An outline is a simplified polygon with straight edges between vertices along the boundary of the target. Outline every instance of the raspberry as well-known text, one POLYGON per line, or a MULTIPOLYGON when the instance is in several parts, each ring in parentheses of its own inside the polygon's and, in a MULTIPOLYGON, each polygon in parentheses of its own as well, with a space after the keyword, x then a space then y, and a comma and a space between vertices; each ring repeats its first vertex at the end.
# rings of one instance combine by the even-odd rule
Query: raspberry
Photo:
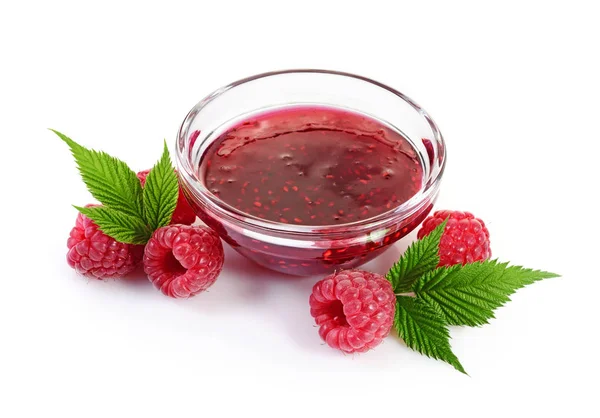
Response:
POLYGON ((319 328, 320 337, 331 347, 347 353, 364 352, 378 345, 389 333, 392 326, 395 310, 395 296, 390 282, 380 275, 360 270, 347 270, 331 274, 314 285, 309 301, 311 314, 319 328))
POLYGON ((489 232, 482 220, 474 217, 471 213, 458 211, 437 211, 423 222, 422 226, 418 233, 418 238, 421 239, 428 234, 445 220, 448 218, 440 243, 439 251, 440 259, 439 266, 448 266, 456 264, 463 264, 489 259, 491 255, 489 232))
MULTIPOLYGON (((193 209, 189 204, 182 191, 179 187, 179 193, 178 198, 177 205, 172 216, 171 224, 181 224, 190 225, 194 223, 196 219, 196 215, 193 209)), ((136 173, 141 183, 144 187, 148 173, 149 174, 150 170, 146 170, 136 173)))
POLYGON ((187 298, 205 290, 214 283, 222 268, 224 259, 223 249, 220 239, 214 231, 201 226, 170 225, 156 230, 146 245, 143 258, 144 270, 149 277, 150 281, 166 295, 175 298, 187 298))
MULTIPOLYGON (((77 217, 75 226, 71 231, 67 244, 68 250, 67 263, 79 273, 87 277, 100 279, 120 277, 134 270, 141 260, 143 253, 143 246, 120 243, 103 233, 91 219, 79 213, 77 217)), ((88 205, 85 207, 91 207, 99 205, 88 205)))

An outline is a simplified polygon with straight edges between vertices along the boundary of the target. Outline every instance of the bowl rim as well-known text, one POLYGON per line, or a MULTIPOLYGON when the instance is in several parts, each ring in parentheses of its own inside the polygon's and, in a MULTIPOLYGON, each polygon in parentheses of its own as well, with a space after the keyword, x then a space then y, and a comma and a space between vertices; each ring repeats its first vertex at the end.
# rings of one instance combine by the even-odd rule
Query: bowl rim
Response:
POLYGON ((445 142, 437 125, 428 113, 414 101, 404 94, 395 89, 375 80, 362 76, 346 72, 321 69, 287 69, 262 73, 237 80, 214 91, 197 103, 188 113, 180 126, 177 134, 176 153, 176 162, 179 177, 184 182, 184 191, 193 198, 197 198, 206 206, 217 213, 220 218, 224 217, 242 227, 285 234, 319 236, 317 235, 329 236, 333 233, 340 232, 355 233, 364 230, 372 230, 386 225, 392 222, 396 223, 413 215, 434 198, 438 192, 440 182, 446 167, 447 155, 445 142), (197 114, 207 105, 235 87, 244 84, 263 78, 272 77, 296 73, 306 73, 323 74, 354 78, 379 87, 395 95, 415 109, 418 114, 426 120, 438 145, 436 158, 439 162, 439 168, 419 191, 408 200, 399 205, 373 217, 348 223, 339 223, 328 225, 301 225, 278 222, 259 218, 241 211, 219 199, 206 189, 192 167, 186 145, 189 140, 189 134, 188 129, 197 114))

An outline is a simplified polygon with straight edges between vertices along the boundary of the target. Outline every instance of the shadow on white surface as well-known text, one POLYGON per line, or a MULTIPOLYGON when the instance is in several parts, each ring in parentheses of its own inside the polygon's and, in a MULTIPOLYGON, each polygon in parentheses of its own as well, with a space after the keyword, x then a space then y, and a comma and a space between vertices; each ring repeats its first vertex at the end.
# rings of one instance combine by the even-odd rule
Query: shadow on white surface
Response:
POLYGON ((218 290, 227 300, 218 303, 239 303, 243 306, 248 304, 261 305, 265 310, 265 321, 273 322, 274 317, 277 323, 278 335, 284 335, 293 341, 294 345, 309 351, 323 351, 315 341, 319 341, 318 333, 309 312, 308 299, 313 285, 320 278, 315 276, 301 277, 287 275, 272 271, 258 265, 226 246, 226 276, 218 290), (226 286, 226 291, 222 288, 226 286))
POLYGON ((189 299, 191 306, 198 311, 214 313, 224 310, 229 311, 235 306, 256 305, 263 303, 269 296, 271 290, 268 284, 276 280, 280 279, 277 274, 254 264, 235 252, 229 246, 225 245, 225 263, 223 271, 215 283, 205 292, 211 296, 202 299, 201 294, 189 299))
MULTIPOLYGON (((318 330, 309 312, 308 300, 312 287, 321 277, 317 276, 302 277, 290 276, 266 269, 245 258, 225 244, 224 248, 226 263, 220 276, 214 285, 205 292, 186 300, 167 299, 149 282, 141 267, 119 282, 118 286, 137 296, 143 294, 156 297, 185 311, 191 320, 196 316, 200 322, 210 320, 230 322, 242 318, 240 325, 247 328, 254 328, 259 332, 269 330, 280 338, 285 338, 293 345, 304 351, 328 357, 341 355, 338 351, 327 349, 318 334, 318 330)), ((405 239, 390 248, 374 260, 366 264, 363 268, 383 275, 406 249, 411 240, 405 239)))
POLYGON ((143 265, 140 264, 135 270, 124 277, 118 280, 123 286, 131 289, 135 291, 142 291, 146 288, 154 289, 153 285, 149 280, 143 269, 143 265))

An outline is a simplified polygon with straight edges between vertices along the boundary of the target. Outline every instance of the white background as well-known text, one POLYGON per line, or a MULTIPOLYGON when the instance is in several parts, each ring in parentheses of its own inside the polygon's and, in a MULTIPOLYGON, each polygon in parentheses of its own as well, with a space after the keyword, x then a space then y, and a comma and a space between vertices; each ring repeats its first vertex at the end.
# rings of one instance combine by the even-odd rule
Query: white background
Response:
MULTIPOLYGON (((597 416, 598 335, 598 206, 590 200, 598 195, 599 27, 595 2, 404 2, 256 1, 70 2, 55 0, 1 2, 0 15, 1 240, 0 336, 0 415, 4 417, 36 416, 91 417, 208 416, 374 416, 597 416), (316 278, 294 279, 259 269, 227 249, 224 272, 210 291, 189 300, 172 300, 157 292, 144 277, 102 283, 77 276, 65 263, 66 240, 77 213, 70 205, 91 202, 66 146, 45 128, 57 128, 86 145, 120 156, 136 170, 150 167, 159 156, 163 137, 172 142, 185 113, 202 97, 226 83, 260 72, 299 67, 315 67, 353 72, 380 80, 411 96, 434 116, 447 140, 449 160, 438 208, 469 210, 489 223, 494 256, 519 264, 554 271, 564 275, 519 291, 489 326, 451 330, 453 347, 471 377, 463 376, 447 365, 415 354, 391 336, 372 353, 345 356, 322 344, 308 312, 308 295, 316 278)), ((414 234, 366 267, 383 274, 406 246, 414 234)))

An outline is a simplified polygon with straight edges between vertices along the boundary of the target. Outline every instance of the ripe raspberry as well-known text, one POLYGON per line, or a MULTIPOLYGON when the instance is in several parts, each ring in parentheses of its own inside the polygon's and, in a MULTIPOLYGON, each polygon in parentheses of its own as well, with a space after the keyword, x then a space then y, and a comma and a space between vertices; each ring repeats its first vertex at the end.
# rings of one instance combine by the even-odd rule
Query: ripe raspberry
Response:
POLYGON ((446 219, 449 218, 440 241, 439 253, 440 257, 439 266, 448 266, 456 264, 463 264, 489 259, 491 255, 489 232, 484 223, 481 219, 475 218, 470 212, 450 211, 437 211, 423 222, 422 226, 418 233, 418 238, 421 239, 428 234, 446 219))
MULTIPOLYGON (((178 198, 177 205, 172 216, 171 224, 181 224, 190 225, 194 223, 196 219, 196 215, 194 211, 190 205, 185 197, 180 187, 179 192, 178 198)), ((146 170, 136 173, 141 183, 144 187, 148 173, 149 174, 150 170, 146 170)))
POLYGON ((395 310, 395 296, 390 282, 380 275, 360 270, 345 270, 328 276, 314 285, 309 301, 311 314, 319 327, 319 333, 321 337, 330 347, 342 350, 347 353, 364 352, 378 345, 389 333, 392 326, 395 310))
MULTIPOLYGON (((141 260, 143 253, 143 246, 120 243, 103 233, 91 219, 79 213, 76 220, 76 225, 71 231, 67 244, 68 248, 67 261, 69 265, 82 275, 92 278, 103 279, 123 276, 134 270, 141 260)), ((86 205, 92 207, 98 205, 86 205)))
POLYGON ((214 231, 202 226, 170 225, 156 230, 146 245, 143 258, 144 270, 149 277, 150 281, 166 295, 176 298, 187 298, 205 290, 214 283, 222 268, 224 259, 223 249, 220 239, 214 231))

